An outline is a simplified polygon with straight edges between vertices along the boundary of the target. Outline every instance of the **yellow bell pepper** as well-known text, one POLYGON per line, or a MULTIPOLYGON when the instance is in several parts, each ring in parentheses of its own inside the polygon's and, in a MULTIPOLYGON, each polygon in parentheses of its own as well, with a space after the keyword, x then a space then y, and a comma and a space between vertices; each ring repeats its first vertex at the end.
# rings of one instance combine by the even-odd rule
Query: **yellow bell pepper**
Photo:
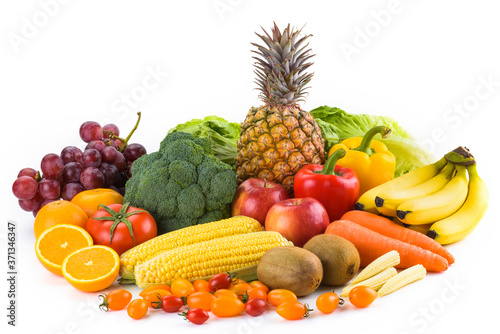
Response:
POLYGON ((360 188, 359 197, 365 192, 381 184, 393 179, 395 170, 396 161, 395 157, 388 149, 385 144, 379 141, 372 140, 375 135, 380 133, 384 139, 392 132, 390 128, 383 126, 377 126, 367 131, 364 137, 354 137, 346 139, 340 143, 333 146, 330 150, 328 156, 332 155, 338 148, 343 148, 346 152, 345 156, 337 161, 338 165, 354 170, 358 177, 360 184, 360 188))

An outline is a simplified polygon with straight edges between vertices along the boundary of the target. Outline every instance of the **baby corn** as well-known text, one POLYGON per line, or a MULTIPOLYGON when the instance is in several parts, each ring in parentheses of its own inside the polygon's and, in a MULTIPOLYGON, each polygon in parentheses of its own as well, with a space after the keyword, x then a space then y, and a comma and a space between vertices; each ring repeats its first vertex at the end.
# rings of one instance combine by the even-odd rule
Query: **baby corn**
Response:
POLYGON ((397 251, 393 250, 383 255, 376 259, 362 270, 354 279, 349 285, 353 285, 366 280, 378 274, 391 267, 397 266, 400 262, 400 257, 397 251))
POLYGON ((347 297, 352 289, 357 286, 367 286, 377 291, 393 276, 397 275, 397 270, 393 267, 391 267, 386 269, 380 273, 366 280, 362 281, 358 283, 349 285, 342 290, 340 297, 347 297))
POLYGON ((378 292, 379 296, 380 297, 384 296, 393 292, 409 284, 421 279, 425 277, 426 273, 426 268, 419 264, 406 269, 391 278, 382 286, 378 292))

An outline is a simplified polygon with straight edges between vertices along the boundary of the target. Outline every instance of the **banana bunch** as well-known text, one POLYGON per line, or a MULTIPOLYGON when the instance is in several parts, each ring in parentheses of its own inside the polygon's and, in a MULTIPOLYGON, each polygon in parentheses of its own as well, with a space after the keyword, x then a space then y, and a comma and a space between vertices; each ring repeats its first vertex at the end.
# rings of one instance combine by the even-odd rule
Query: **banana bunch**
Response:
POLYGON ((488 192, 485 184, 478 175, 474 158, 466 148, 460 147, 447 154, 440 160, 432 164, 424 166, 365 192, 358 200, 356 204, 356 209, 384 215, 390 217, 411 228, 423 232, 441 244, 448 244, 460 240, 473 231, 485 213, 488 205, 488 192))

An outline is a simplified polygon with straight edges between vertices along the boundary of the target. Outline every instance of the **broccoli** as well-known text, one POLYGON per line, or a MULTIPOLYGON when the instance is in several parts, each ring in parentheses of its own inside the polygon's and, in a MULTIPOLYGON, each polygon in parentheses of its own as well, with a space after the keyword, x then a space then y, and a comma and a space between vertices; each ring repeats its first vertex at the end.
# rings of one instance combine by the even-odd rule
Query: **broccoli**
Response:
POLYGON ((131 178, 127 181, 124 201, 148 211, 156 220, 159 234, 189 226, 229 218, 231 211, 230 206, 236 191, 236 173, 232 167, 216 158, 213 154, 209 141, 203 138, 196 138, 191 134, 180 132, 174 132, 167 135, 160 145, 159 151, 143 155, 132 164, 131 171, 131 178))

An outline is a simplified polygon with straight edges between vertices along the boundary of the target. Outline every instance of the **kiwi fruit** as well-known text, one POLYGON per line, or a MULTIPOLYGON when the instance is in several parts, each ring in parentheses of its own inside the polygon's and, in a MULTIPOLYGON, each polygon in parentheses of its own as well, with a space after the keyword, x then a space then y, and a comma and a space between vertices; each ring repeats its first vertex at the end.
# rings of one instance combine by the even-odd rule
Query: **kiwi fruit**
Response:
POLYGON ((359 253, 353 243, 339 236, 326 234, 321 234, 313 237, 302 247, 315 254, 321 261, 323 268, 323 278, 321 283, 326 285, 337 286, 343 285, 347 283, 355 276, 359 269, 360 263, 360 258, 359 253))
POLYGON ((263 255, 258 264, 257 269, 257 278, 270 289, 287 289, 292 291, 298 296, 305 296, 315 291, 320 285, 323 275, 323 269, 321 261, 316 255, 309 251, 299 247, 293 246, 283 246, 270 249, 263 255))

